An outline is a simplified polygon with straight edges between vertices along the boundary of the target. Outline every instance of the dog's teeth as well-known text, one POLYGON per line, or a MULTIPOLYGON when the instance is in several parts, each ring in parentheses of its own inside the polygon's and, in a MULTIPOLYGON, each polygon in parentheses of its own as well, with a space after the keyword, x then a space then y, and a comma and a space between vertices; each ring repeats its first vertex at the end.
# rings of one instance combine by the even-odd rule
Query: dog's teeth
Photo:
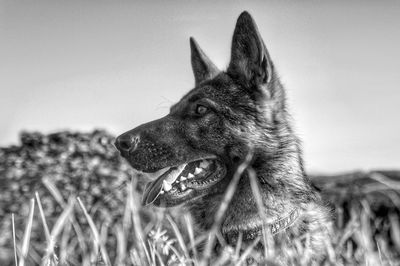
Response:
POLYGON ((200 174, 203 170, 204 169, 200 168, 196 167, 194 174, 196 175, 200 174))
POLYGON ((180 181, 184 181, 188 179, 186 178, 188 177, 182 176, 180 177, 180 181))
POLYGON ((209 166, 210 162, 206 160, 202 160, 200 163, 199 167, 200 165, 200 167, 205 169, 206 168, 209 166))
POLYGON ((195 176, 191 173, 189 173, 187 177, 189 179, 195 178, 193 177, 195 176))
POLYGON ((172 185, 171 184, 164 180, 163 183, 163 188, 167 193, 170 189, 171 191, 172 185))
POLYGON ((180 188, 182 191, 186 189, 186 187, 182 182, 180 185, 180 188))
POLYGON ((174 183, 179 176, 180 174, 186 166, 188 164, 183 164, 177 167, 169 173, 165 180, 170 184, 174 183))
POLYGON ((161 189, 160 194, 164 194, 165 193, 163 189, 162 191, 161 189))

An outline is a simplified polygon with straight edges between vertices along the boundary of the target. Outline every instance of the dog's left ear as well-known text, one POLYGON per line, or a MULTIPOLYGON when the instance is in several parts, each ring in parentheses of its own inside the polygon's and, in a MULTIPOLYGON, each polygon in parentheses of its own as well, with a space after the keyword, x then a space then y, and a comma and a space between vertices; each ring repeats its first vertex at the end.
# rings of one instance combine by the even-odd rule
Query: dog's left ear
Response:
POLYGON ((195 79, 195 84, 196 86, 200 84, 202 82, 213 78, 220 73, 220 71, 201 49, 193 37, 190 38, 191 56, 191 62, 194 75, 195 79))
POLYGON ((231 56, 231 61, 228 68, 228 73, 247 86, 252 87, 264 88, 271 80, 272 76, 273 66, 267 50, 256 25, 252 17, 248 12, 244 11, 238 18, 232 41, 231 56))

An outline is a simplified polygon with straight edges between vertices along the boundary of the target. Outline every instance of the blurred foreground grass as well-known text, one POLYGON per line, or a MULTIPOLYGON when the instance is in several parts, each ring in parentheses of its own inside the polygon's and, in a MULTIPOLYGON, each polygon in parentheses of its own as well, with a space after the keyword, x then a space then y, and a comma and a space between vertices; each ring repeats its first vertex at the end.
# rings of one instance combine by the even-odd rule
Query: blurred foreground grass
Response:
MULTIPOLYGON (((0 265, 15 265, 16 256, 20 265, 225 265, 238 265, 251 262, 252 247, 241 247, 240 240, 236 247, 224 246, 222 239, 223 253, 208 259, 196 248, 208 235, 197 235, 190 217, 178 209, 166 210, 140 207, 140 192, 142 185, 131 169, 120 157, 112 144, 114 137, 103 131, 95 131, 87 134, 66 132, 44 135, 37 133, 21 133, 21 145, 0 149, 0 265)), ((400 265, 400 171, 375 171, 366 173, 358 172, 335 176, 312 176, 313 183, 321 189, 324 196, 334 208, 335 228, 334 236, 326 240, 326 254, 325 265, 400 265)), ((283 264, 310 265, 304 250, 294 240, 293 247, 285 247, 285 253, 293 254, 292 259, 283 264)), ((265 258, 265 264, 276 265, 276 254, 270 251, 265 258)))

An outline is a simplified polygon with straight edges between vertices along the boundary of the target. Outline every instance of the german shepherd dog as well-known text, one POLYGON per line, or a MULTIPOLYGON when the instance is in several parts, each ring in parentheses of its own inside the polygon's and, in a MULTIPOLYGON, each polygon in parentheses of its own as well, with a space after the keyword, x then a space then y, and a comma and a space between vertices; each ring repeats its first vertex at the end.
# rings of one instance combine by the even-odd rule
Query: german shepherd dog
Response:
POLYGON ((194 39, 190 37, 191 61, 195 79, 195 87, 186 94, 180 101, 172 106, 168 115, 162 118, 139 126, 119 136, 116 140, 116 146, 133 168, 156 177, 149 179, 143 194, 143 204, 152 204, 156 206, 168 207, 183 205, 193 214, 195 224, 201 229, 208 230, 213 224, 216 213, 223 199, 224 194, 238 169, 251 154, 251 159, 246 166, 257 178, 264 212, 260 212, 250 182, 250 171, 244 170, 220 225, 220 231, 228 243, 235 242, 240 233, 244 242, 252 240, 259 236, 262 228, 268 227, 271 236, 285 236, 288 243, 295 238, 308 235, 308 243, 314 259, 320 257, 324 250, 324 239, 331 223, 330 211, 323 203, 318 192, 311 184, 304 171, 301 151, 298 139, 292 129, 285 99, 285 91, 279 80, 276 70, 255 23, 248 12, 243 12, 239 17, 234 31, 231 50, 231 60, 226 71, 220 71, 203 52, 194 39))

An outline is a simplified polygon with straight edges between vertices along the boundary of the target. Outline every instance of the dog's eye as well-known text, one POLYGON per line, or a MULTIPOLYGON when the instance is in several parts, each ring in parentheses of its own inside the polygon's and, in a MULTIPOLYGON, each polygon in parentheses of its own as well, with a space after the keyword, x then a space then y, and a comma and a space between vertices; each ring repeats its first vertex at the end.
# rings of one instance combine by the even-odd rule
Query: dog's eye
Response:
POLYGON ((206 112, 207 114, 208 108, 204 106, 199 104, 199 105, 196 106, 196 110, 195 111, 197 115, 204 115, 206 112))

